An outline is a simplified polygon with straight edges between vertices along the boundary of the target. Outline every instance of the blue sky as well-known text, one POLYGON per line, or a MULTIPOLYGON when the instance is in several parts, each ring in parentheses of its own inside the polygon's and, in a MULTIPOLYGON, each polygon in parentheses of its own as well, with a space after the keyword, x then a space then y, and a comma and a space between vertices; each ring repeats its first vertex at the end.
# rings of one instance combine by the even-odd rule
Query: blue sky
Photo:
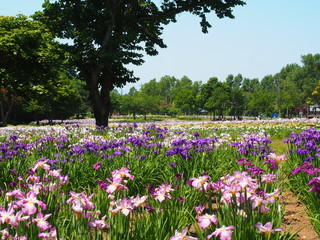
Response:
MULTIPOLYGON (((268 74, 275 74, 288 64, 293 63, 301 64, 301 55, 320 53, 320 32, 319 28, 320 18, 320 0, 244 0, 248 5, 234 8, 235 19, 219 19, 212 14, 209 18, 212 26, 208 34, 202 34, 198 18, 184 13, 178 17, 178 22, 165 26, 163 38, 168 47, 159 51, 159 55, 151 57, 145 57, 145 63, 141 66, 130 66, 140 81, 134 84, 128 84, 123 90, 123 94, 132 86, 138 87, 152 79, 159 81, 162 76, 169 75, 178 78, 186 76, 192 80, 205 82, 211 77, 216 77, 223 82, 228 75, 241 73, 244 77, 261 79, 268 74)), ((22 14, 29 15, 37 10, 41 10, 42 0, 0 0, 0 15, 11 15, 22 14)))

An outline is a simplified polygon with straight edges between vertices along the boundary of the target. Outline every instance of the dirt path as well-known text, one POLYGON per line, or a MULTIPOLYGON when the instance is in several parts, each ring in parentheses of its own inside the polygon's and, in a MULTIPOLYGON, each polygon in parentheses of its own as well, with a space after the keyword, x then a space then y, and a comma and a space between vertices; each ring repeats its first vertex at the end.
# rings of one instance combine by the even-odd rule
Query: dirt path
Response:
MULTIPOLYGON (((295 239, 298 240, 320 240, 320 238, 316 232, 315 232, 309 219, 306 212, 306 208, 303 203, 301 203, 293 193, 289 191, 285 191, 283 195, 285 202, 285 214, 282 227, 285 229, 285 232, 290 232, 291 234, 298 233, 295 239)), ((288 149, 287 148, 286 144, 284 144, 282 139, 280 140, 273 140, 271 146, 274 152, 279 155, 285 154, 288 149)))
POLYGON ((286 232, 295 233, 299 231, 297 235, 296 240, 320 240, 320 238, 314 230, 307 216, 305 207, 302 203, 298 201, 295 195, 291 192, 285 192, 283 194, 285 202, 285 211, 286 211, 282 226, 285 230, 286 232))

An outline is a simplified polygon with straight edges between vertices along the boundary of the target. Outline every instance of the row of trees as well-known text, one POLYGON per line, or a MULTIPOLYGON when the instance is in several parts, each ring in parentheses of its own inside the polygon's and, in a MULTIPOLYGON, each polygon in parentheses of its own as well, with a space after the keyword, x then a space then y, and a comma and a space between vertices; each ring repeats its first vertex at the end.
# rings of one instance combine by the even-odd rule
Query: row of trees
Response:
POLYGON ((65 119, 75 115, 84 115, 88 110, 87 97, 88 95, 84 87, 84 83, 77 78, 74 69, 70 69, 66 63, 66 57, 62 51, 58 42, 54 40, 54 36, 41 22, 28 19, 26 16, 19 15, 15 17, 8 17, 0 16, 0 102, 1 122, 4 127, 8 123, 15 123, 30 122, 31 120, 50 119, 65 119))
POLYGON ((158 82, 153 80, 146 84, 139 90, 132 89, 129 94, 123 96, 111 91, 117 87, 123 87, 126 83, 139 81, 128 68, 128 64, 141 65, 145 54, 156 55, 165 45, 161 37, 164 26, 175 21, 177 15, 186 12, 196 15, 200 18, 200 24, 204 33, 211 27, 206 17, 212 11, 220 18, 226 17, 233 18, 232 7, 246 5, 242 0, 217 1, 207 0, 198 1, 188 0, 166 0, 161 2, 146 0, 94 0, 58 0, 54 1, 44 0, 44 11, 35 13, 31 18, 20 15, 13 17, 0 17, 0 115, 2 124, 26 122, 42 119, 65 119, 71 116, 86 115, 91 107, 97 126, 108 126, 108 118, 111 112, 135 113, 190 114, 197 114, 200 109, 221 116, 227 114, 237 116, 244 114, 255 115, 259 113, 269 113, 275 111, 287 116, 291 113, 293 108, 309 102, 318 102, 319 60, 319 54, 302 56, 302 66, 292 64, 285 67, 275 76, 267 76, 261 80, 244 78, 240 75, 236 76, 229 75, 224 83, 212 77, 207 83, 193 82, 186 77, 179 79, 172 77, 165 77, 158 82), (57 42, 56 38, 68 39, 68 43, 57 42))
MULTIPOLYGON (((240 0, 217 1, 207 0, 196 1, 192 0, 166 0, 162 1, 140 0, 44 0, 43 11, 35 13, 32 17, 35 21, 35 25, 26 20, 17 26, 9 22, 0 27, 0 51, 1 56, 0 69, 1 88, 6 93, 6 97, 11 103, 21 95, 24 102, 29 96, 24 96, 24 91, 17 90, 27 81, 45 86, 44 79, 51 81, 55 85, 54 81, 61 76, 60 72, 62 64, 59 60, 67 55, 68 62, 76 71, 78 78, 86 83, 86 88, 89 93, 92 110, 98 126, 107 126, 109 114, 111 110, 110 92, 116 87, 121 87, 130 82, 139 81, 127 67, 127 64, 142 65, 144 55, 156 55, 159 48, 167 47, 161 37, 164 26, 172 22, 176 22, 176 15, 183 13, 188 13, 199 17, 202 30, 205 34, 211 26, 207 19, 208 14, 213 13, 220 18, 228 17, 233 18, 232 7, 246 5, 240 0), (56 47, 53 38, 68 39, 67 43, 59 44, 60 56, 49 50, 56 47), (14 67, 15 73, 18 68, 23 69, 25 74, 32 70, 33 74, 12 75, 7 63, 11 63, 14 67), (23 40, 13 35, 13 45, 10 30, 14 33, 16 26, 23 40), (20 66, 20 59, 16 57, 17 53, 24 60, 28 60, 20 66), (7 85, 7 81, 18 82, 11 88, 7 85), (21 28, 25 28, 29 37, 25 37, 21 28), (45 53, 53 61, 46 61, 45 53), (37 80, 31 79, 30 75, 34 76, 37 80), (11 57, 19 61, 11 61, 11 57), (32 25, 30 30, 28 23, 32 25), (40 28, 33 28, 36 25, 40 28), (24 22, 28 24, 23 26, 24 22), (34 33, 37 37, 33 37, 34 33)), ((6 122, 13 105, 10 104, 6 112, 2 106, 2 123, 6 122)))
MULTIPOLYGON (((282 68, 280 72, 273 75, 265 76, 262 80, 245 78, 240 73, 236 76, 230 75, 224 80, 220 81, 214 77, 205 82, 194 82, 186 76, 180 79, 170 76, 164 76, 158 82, 154 79, 142 85, 140 89, 131 88, 129 94, 121 95, 116 91, 111 92, 111 105, 110 114, 115 113, 130 114, 134 115, 139 114, 164 114, 172 116, 183 114, 190 115, 211 114, 215 117, 222 118, 226 115, 237 117, 244 115, 256 116, 261 113, 270 116, 274 111, 283 117, 289 117, 307 109, 304 105, 320 103, 319 85, 320 77, 320 54, 309 54, 301 57, 302 65, 290 64, 282 68)), ((27 122, 44 119, 65 119, 73 116, 80 117, 88 116, 91 112, 92 106, 89 102, 89 95, 85 82, 80 80, 75 67, 69 64, 68 60, 71 56, 61 49, 61 45, 55 40, 53 34, 39 21, 31 20, 24 16, 20 15, 15 17, 0 17, 0 108, 2 124, 27 122)))
POLYGON ((307 109, 306 104, 311 104, 320 103, 320 94, 318 93, 320 77, 320 54, 309 54, 301 57, 302 65, 294 64, 289 64, 282 68, 280 72, 273 75, 266 76, 260 81, 256 78, 252 79, 246 78, 239 74, 235 76, 230 74, 223 82, 214 77, 209 79, 206 83, 198 82, 194 82, 187 77, 176 79, 175 77, 165 76, 161 78, 158 82, 154 79, 142 85, 139 91, 135 88, 131 88, 128 94, 121 96, 117 91, 112 93, 111 98, 114 103, 113 108, 113 112, 119 112, 123 114, 141 114, 146 115, 147 113, 172 115, 183 114, 190 115, 207 114, 211 114, 215 117, 222 118, 226 115, 232 116, 238 118, 244 115, 255 116, 262 114, 271 117, 273 112, 282 117, 296 116, 300 113, 307 114, 307 109))

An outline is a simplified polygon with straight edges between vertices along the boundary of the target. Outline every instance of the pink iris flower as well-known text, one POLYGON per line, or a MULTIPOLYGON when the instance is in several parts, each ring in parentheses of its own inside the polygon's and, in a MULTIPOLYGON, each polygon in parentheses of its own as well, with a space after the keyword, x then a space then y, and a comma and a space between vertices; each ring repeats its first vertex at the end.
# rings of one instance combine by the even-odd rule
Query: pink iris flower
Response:
POLYGON ((46 164, 49 160, 42 160, 38 161, 37 163, 35 163, 33 168, 32 169, 33 172, 39 168, 41 168, 48 171, 50 170, 50 165, 46 164))
POLYGON ((59 177, 60 183, 61 185, 65 185, 68 184, 69 180, 69 176, 67 175, 60 175, 59 177))
POLYGON ((23 213, 22 211, 18 211, 16 214, 16 216, 18 220, 19 224, 22 220, 23 221, 27 220, 31 217, 29 216, 23 216, 22 217, 23 213))
POLYGON ((0 231, 0 232, 2 235, 2 239, 10 239, 10 236, 12 239, 12 237, 9 232, 9 230, 10 229, 6 228, 0 231))
POLYGON ((100 219, 93 218, 92 220, 88 222, 88 226, 91 228, 97 228, 101 230, 106 230, 104 229, 110 228, 110 225, 105 221, 106 215, 104 216, 100 219))
POLYGON ((279 199, 283 200, 283 196, 281 195, 280 190, 279 188, 276 188, 273 192, 269 193, 265 193, 265 197, 267 198, 267 202, 272 204, 274 202, 278 199, 279 199))
POLYGON ((102 162, 100 161, 98 162, 91 167, 96 170, 97 170, 101 168, 102 162))
POLYGON ((135 179, 133 178, 135 177, 130 174, 131 170, 127 169, 129 168, 123 167, 120 169, 116 169, 111 172, 113 178, 118 177, 124 178, 126 177, 130 179, 131 180, 135 179))
POLYGON ((115 209, 113 209, 110 211, 114 214, 118 213, 119 211, 126 216, 135 208, 131 200, 132 199, 125 198, 121 200, 114 206, 116 206, 115 209))
POLYGON ((276 180, 276 175, 274 174, 268 173, 270 174, 261 174, 261 182, 263 183, 267 183, 278 182, 277 178, 276 180))
POLYGON ((264 233, 266 237, 267 236, 271 235, 270 234, 270 233, 274 233, 276 231, 283 231, 283 229, 281 228, 272 229, 273 224, 272 222, 268 222, 264 225, 261 225, 263 224, 259 222, 254 226, 258 228, 259 232, 260 233, 264 233))
POLYGON ((132 197, 130 198, 132 203, 134 207, 144 206, 147 198, 149 196, 145 196, 139 197, 141 196, 135 196, 137 197, 132 197))
POLYGON ((207 239, 209 239, 213 236, 220 237, 220 240, 231 240, 233 231, 232 229, 234 229, 234 226, 227 226, 229 227, 222 226, 221 228, 217 228, 213 233, 207 236, 207 239))
POLYGON ((52 176, 56 178, 58 178, 62 175, 59 173, 63 170, 61 169, 57 169, 59 170, 50 170, 48 174, 48 176, 52 176))
POLYGON ((195 209, 196 213, 199 214, 203 212, 205 208, 205 206, 204 206, 201 204, 195 207, 195 209))
POLYGON ((72 203, 72 207, 70 208, 75 212, 75 216, 77 220, 81 214, 84 213, 84 217, 86 217, 85 212, 83 211, 90 209, 94 209, 95 205, 94 203, 90 201, 90 200, 94 194, 87 196, 84 191, 80 193, 77 193, 73 191, 70 191, 69 193, 70 197, 66 202, 67 204, 72 203))
POLYGON ((198 190, 204 189, 206 191, 209 189, 210 185, 208 182, 208 179, 211 177, 207 175, 203 175, 203 176, 196 178, 190 178, 187 183, 187 184, 192 186, 198 190))
POLYGON ((281 161, 286 161, 286 157, 285 153, 284 155, 277 155, 273 153, 270 153, 267 157, 272 159, 276 161, 278 163, 281 161))
POLYGON ((57 237, 56 227, 52 227, 54 228, 51 228, 50 232, 46 233, 39 233, 38 236, 39 238, 46 239, 56 239, 57 237))
POLYGON ((39 205, 44 211, 46 208, 46 204, 41 201, 37 199, 37 195, 35 191, 29 191, 26 196, 26 198, 23 198, 25 197, 19 198, 22 196, 16 196, 16 197, 21 200, 17 202, 18 204, 22 206, 22 212, 27 215, 31 215, 34 214, 37 210, 36 204, 39 205))
POLYGON ((34 183, 39 183, 40 181, 40 176, 31 175, 27 177, 25 181, 25 182, 29 184, 30 181, 34 183))
POLYGON ((18 219, 16 215, 14 210, 14 206, 12 205, 8 207, 8 210, 7 210, 4 208, 3 207, 0 211, 0 222, 3 224, 7 223, 14 227, 17 227, 19 224, 18 219))
POLYGON ((85 210, 89 209, 93 209, 95 207, 93 202, 90 201, 92 197, 95 194, 92 194, 88 196, 86 194, 84 191, 80 193, 77 193, 73 191, 69 191, 70 197, 66 202, 68 205, 70 202, 74 205, 81 205, 85 210))
POLYGON ((22 199, 24 195, 24 191, 23 193, 20 189, 16 189, 12 191, 6 193, 6 200, 9 201, 12 197, 16 197, 20 199, 22 199))
POLYGON ((161 202, 165 200, 165 198, 171 199, 172 197, 169 193, 175 190, 173 188, 172 190, 172 185, 170 184, 163 183, 163 184, 158 187, 159 188, 154 189, 152 193, 151 193, 155 198, 153 199, 159 200, 157 201, 161 202))
POLYGON ((264 206, 267 202, 264 198, 256 195, 252 195, 250 198, 250 199, 252 202, 252 209, 256 209, 258 207, 264 206))
POLYGON ((175 233, 175 235, 170 237, 170 240, 198 240, 198 238, 190 237, 192 236, 187 236, 188 231, 188 227, 186 227, 186 229, 185 227, 181 233, 176 230, 175 233))
POLYGON ((216 217, 216 215, 212 214, 212 215, 205 213, 207 214, 201 215, 203 216, 198 217, 198 221, 199 225, 202 229, 204 229, 208 227, 213 223, 216 225, 218 225, 218 221, 216 217))
POLYGON ((36 216, 37 217, 32 220, 32 223, 36 223, 38 227, 41 231, 44 231, 51 228, 52 227, 48 221, 45 221, 53 214, 48 214, 44 215, 42 212, 38 212, 36 216))
POLYGON ((122 184, 122 180, 123 180, 120 176, 116 176, 111 179, 106 179, 111 182, 111 184, 107 186, 106 191, 107 193, 112 194, 116 191, 119 190, 127 189, 127 187, 126 186, 122 184))
POLYGON ((123 178, 128 178, 133 181, 134 177, 129 173, 132 171, 125 167, 120 168, 122 169, 116 169, 111 172, 112 178, 107 178, 107 179, 111 184, 106 186, 104 189, 106 189, 107 193, 112 194, 117 190, 120 190, 127 189, 126 185, 128 180, 123 178))
POLYGON ((25 236, 18 236, 16 232, 15 236, 10 235, 9 230, 10 229, 6 228, 0 231, 1 235, 2 233, 2 238, 0 239, 15 239, 22 240, 26 240, 29 239, 25 236))

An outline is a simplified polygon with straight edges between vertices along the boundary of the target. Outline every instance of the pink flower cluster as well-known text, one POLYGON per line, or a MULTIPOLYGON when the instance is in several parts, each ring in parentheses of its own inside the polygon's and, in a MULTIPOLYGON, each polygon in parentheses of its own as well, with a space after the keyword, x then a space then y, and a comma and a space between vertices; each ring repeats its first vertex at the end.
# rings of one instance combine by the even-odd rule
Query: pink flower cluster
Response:
POLYGON ((263 191, 263 184, 268 184, 268 183, 276 181, 274 174, 261 174, 261 182, 256 179, 252 178, 247 172, 241 172, 237 171, 232 175, 227 175, 226 177, 222 177, 220 181, 212 184, 213 189, 218 193, 221 194, 220 199, 220 203, 229 205, 237 207, 237 211, 243 216, 246 217, 246 211, 256 210, 257 213, 265 213, 269 211, 269 205, 275 202, 279 198, 283 198, 280 194, 279 189, 275 189, 272 193, 267 193, 263 191), (242 208, 240 207, 248 206, 248 204, 251 205, 251 209, 242 208))
MULTIPOLYGON (((25 180, 22 186, 24 188, 17 188, 14 190, 6 192, 5 196, 7 205, 3 206, 0 205, 0 222, 9 226, 1 231, 2 239, 27 239, 27 236, 20 236, 16 233, 12 234, 15 228, 23 224, 23 226, 29 228, 31 224, 36 224, 36 225, 40 231, 44 231, 49 230, 49 232, 40 232, 38 235, 39 238, 56 238, 56 228, 51 225, 47 220, 53 214, 51 213, 45 214, 44 212, 47 208, 45 201, 39 200, 39 195, 42 198, 52 191, 59 190, 61 185, 67 184, 68 180, 68 176, 60 175, 61 169, 55 170, 51 170, 50 165, 47 164, 48 160, 42 159, 35 163, 33 167, 28 171, 29 175, 25 180), (39 171, 45 171, 40 176, 36 175, 39 171), (22 189, 27 189, 27 192, 23 192, 22 189)), ((23 181, 22 177, 20 177, 16 180, 23 181)))
MULTIPOLYGON (((252 176, 247 172, 236 171, 233 175, 228 175, 222 178, 217 182, 209 182, 210 175, 203 175, 197 178, 190 178, 187 184, 206 193, 210 191, 217 195, 221 208, 233 208, 238 215, 245 218, 249 217, 247 213, 254 214, 266 213, 269 211, 270 207, 277 199, 281 199, 280 191, 277 187, 273 192, 268 193, 263 191, 264 187, 270 183, 278 181, 277 180, 274 174, 261 174, 259 179, 252 178, 252 176)), ((205 238, 209 239, 213 237, 213 236, 218 237, 222 240, 231 240, 233 230, 235 226, 223 226, 219 227, 218 219, 216 215, 205 212, 205 206, 200 205, 195 208, 198 215, 197 218, 198 225, 203 229, 209 228, 213 225, 214 231, 205 238)), ((259 222, 255 226, 259 229, 259 233, 264 233, 265 235, 283 230, 280 228, 272 229, 273 222, 269 222, 263 225, 259 222)), ((198 239, 187 235, 188 228, 185 228, 181 233, 176 231, 175 235, 170 238, 171 240, 182 239, 198 239)))
POLYGON ((141 196, 137 196, 135 197, 126 198, 120 199, 121 200, 114 202, 116 201, 111 202, 110 206, 114 208, 109 209, 111 213, 115 214, 121 211, 122 214, 126 216, 129 215, 130 211, 131 211, 136 208, 142 206, 144 206, 147 198, 147 196, 139 197, 141 196))
POLYGON ((85 214, 87 209, 94 209, 95 206, 93 202, 90 201, 90 200, 94 194, 87 196, 85 192, 79 193, 75 193, 74 191, 70 191, 69 196, 70 194, 70 198, 66 201, 67 205, 71 203, 72 205, 71 209, 75 212, 76 216, 76 219, 78 219, 81 214, 85 214))
POLYGON ((98 181, 99 184, 101 189, 106 190, 106 192, 112 195, 115 191, 120 190, 124 190, 128 189, 126 186, 128 180, 124 178, 127 178, 133 181, 134 177, 129 173, 131 172, 128 168, 124 167, 120 168, 122 169, 116 169, 111 172, 112 177, 110 178, 106 178, 106 179, 109 183, 109 184, 101 180, 102 181, 98 181))
POLYGON ((171 184, 162 183, 158 188, 152 189, 151 194, 154 198, 160 202, 164 201, 167 197, 167 199, 172 199, 172 195, 171 197, 170 192, 174 191, 171 184))

